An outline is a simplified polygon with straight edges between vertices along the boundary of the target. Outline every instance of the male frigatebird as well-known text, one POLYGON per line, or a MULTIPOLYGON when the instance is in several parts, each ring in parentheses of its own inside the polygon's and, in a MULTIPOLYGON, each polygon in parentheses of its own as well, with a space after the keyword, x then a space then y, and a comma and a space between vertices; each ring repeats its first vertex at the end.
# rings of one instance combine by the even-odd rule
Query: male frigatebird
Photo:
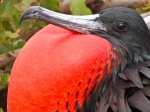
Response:
POLYGON ((8 112, 105 112, 109 111, 118 112, 150 112, 150 38, 149 31, 144 21, 140 15, 132 9, 121 7, 108 8, 94 15, 86 16, 74 16, 57 13, 38 6, 34 6, 27 9, 21 16, 20 21, 32 18, 37 19, 51 23, 58 26, 49 25, 34 35, 27 43, 17 58, 11 73, 8 94, 8 112))

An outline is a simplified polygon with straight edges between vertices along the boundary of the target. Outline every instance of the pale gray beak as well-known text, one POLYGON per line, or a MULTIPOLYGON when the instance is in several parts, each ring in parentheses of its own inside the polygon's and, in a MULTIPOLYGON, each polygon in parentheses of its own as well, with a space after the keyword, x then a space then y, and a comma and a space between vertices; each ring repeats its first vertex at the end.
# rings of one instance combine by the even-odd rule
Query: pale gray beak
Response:
POLYGON ((77 31, 77 32, 89 34, 89 33, 98 32, 103 31, 101 32, 106 32, 106 28, 99 20, 98 22, 99 16, 99 14, 83 16, 76 16, 63 14, 52 11, 49 10, 38 6, 33 6, 29 8, 21 15, 20 19, 20 23, 25 19, 37 19, 53 24, 70 30, 77 31))

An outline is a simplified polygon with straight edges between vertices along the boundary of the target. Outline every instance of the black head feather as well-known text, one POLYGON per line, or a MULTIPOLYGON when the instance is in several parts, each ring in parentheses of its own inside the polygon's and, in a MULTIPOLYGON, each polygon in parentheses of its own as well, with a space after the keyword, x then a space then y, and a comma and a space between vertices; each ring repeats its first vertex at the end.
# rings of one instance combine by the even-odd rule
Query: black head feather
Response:
POLYGON ((150 42, 150 37, 148 28, 142 17, 135 11, 129 8, 119 7, 115 7, 113 8, 109 8, 104 10, 99 13, 99 17, 97 21, 101 21, 108 31, 103 34, 99 33, 100 32, 95 32, 96 35, 99 35, 105 38, 111 42, 111 43, 117 47, 121 47, 121 49, 125 51, 128 61, 135 64, 150 60, 150 46, 149 48, 150 42))

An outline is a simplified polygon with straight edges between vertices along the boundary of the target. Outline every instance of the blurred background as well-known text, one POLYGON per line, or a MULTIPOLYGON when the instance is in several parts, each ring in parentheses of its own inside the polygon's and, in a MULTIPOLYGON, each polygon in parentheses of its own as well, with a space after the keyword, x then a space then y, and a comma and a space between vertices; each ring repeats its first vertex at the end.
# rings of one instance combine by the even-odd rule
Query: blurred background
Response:
POLYGON ((101 10, 109 7, 120 6, 129 7, 136 10, 137 11, 144 17, 150 15, 150 0, 0 0, 0 112, 7 112, 7 89, 9 81, 9 77, 11 72, 12 65, 21 49, 31 36, 36 32, 46 25, 46 23, 36 20, 29 20, 23 21, 21 25, 19 25, 19 20, 20 16, 24 10, 31 6, 37 5, 40 6, 44 7, 50 10, 56 11, 62 13, 76 15, 88 15, 92 14, 97 13, 101 10))

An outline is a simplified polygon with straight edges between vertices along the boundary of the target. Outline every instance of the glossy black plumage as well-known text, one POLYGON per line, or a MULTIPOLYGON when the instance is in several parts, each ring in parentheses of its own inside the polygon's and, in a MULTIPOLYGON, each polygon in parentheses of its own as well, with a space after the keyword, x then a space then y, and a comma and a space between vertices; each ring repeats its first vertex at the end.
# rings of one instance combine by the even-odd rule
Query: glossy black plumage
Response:
POLYGON ((113 85, 110 83, 105 91, 102 96, 99 105, 98 103, 98 108, 97 112, 106 112, 107 109, 110 108, 108 112, 113 112, 111 111, 118 112, 149 112, 150 108, 150 80, 145 73, 141 73, 141 68, 146 68, 144 69, 150 70, 150 61, 149 63, 136 65, 128 67, 121 73, 118 74, 116 81, 113 85))
MULTIPOLYGON (((118 55, 122 54, 122 63, 120 68, 118 72, 119 73, 113 74, 112 80, 109 80, 109 81, 103 93, 98 93, 100 94, 99 98, 100 100, 96 108, 96 112, 149 112, 150 110, 150 57, 150 37, 148 29, 144 21, 140 15, 132 9, 120 7, 115 7, 117 8, 110 8, 103 11, 99 13, 99 19, 106 27, 107 31, 103 33, 97 32, 93 32, 93 34, 95 34, 105 38, 111 42, 117 49, 117 50, 113 51, 118 55), (116 23, 118 23, 121 22, 125 23, 127 28, 122 32, 114 28, 116 23), (123 61, 124 57, 126 59, 123 61), (115 75, 115 80, 114 78, 115 75)), ((121 58, 117 58, 118 61, 121 58)))

